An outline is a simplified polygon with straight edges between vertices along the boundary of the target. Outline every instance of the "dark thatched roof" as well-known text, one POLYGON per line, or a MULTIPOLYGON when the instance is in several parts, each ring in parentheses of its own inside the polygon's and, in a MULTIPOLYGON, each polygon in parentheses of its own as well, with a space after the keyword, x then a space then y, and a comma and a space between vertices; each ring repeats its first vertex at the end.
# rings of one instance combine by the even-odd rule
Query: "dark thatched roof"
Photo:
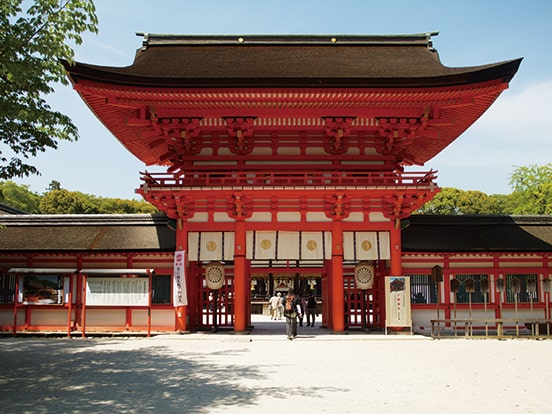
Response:
POLYGON ((427 33, 404 35, 231 35, 224 36, 206 35, 174 35, 145 33, 143 47, 137 50, 133 64, 126 67, 111 67, 77 63, 74 67, 64 61, 67 70, 74 83, 84 79, 115 84, 154 87, 349 87, 428 87, 461 85, 496 80, 509 82, 518 69, 521 59, 472 67, 446 67, 440 62, 437 51, 432 46, 431 36, 438 33, 427 33))
POLYGON ((94 251, 98 252, 175 251, 175 232, 169 228, 169 221, 164 215, 26 215, 0 216, 0 250, 5 252, 26 251, 94 251))
POLYGON ((402 243, 403 252, 552 252, 552 216, 470 216, 466 215, 454 216, 439 216, 413 215, 408 220, 403 220, 402 243))
MULTIPOLYGON (((175 251, 175 233, 171 228, 171 221, 162 215, 0 215, 0 252, 57 251, 95 251, 110 252, 145 251, 175 251)), ((403 252, 552 252, 552 216, 436 216, 414 215, 403 221, 402 244, 403 252)))

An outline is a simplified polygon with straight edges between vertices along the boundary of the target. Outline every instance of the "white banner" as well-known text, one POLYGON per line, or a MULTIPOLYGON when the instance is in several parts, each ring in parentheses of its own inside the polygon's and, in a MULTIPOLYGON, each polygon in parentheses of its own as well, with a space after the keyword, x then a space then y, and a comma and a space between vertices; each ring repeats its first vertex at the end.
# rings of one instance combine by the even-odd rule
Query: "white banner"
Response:
POLYGON ((176 251, 174 255, 173 284, 173 304, 176 308, 176 306, 188 306, 185 273, 185 251, 176 251))

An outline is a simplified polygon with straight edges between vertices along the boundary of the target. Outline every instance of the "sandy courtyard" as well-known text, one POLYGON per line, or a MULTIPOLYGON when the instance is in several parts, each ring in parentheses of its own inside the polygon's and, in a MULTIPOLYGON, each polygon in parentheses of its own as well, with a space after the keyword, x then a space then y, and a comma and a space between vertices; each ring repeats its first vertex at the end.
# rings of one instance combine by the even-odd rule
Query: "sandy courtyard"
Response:
POLYGON ((168 335, 146 338, 61 339, 43 338, 0 338, 0 355, 2 363, 0 413, 266 413, 294 411, 300 413, 552 413, 552 340, 475 340, 459 339, 433 340, 419 336, 318 335, 304 328, 297 339, 289 342, 284 335, 258 335, 210 334, 168 335))

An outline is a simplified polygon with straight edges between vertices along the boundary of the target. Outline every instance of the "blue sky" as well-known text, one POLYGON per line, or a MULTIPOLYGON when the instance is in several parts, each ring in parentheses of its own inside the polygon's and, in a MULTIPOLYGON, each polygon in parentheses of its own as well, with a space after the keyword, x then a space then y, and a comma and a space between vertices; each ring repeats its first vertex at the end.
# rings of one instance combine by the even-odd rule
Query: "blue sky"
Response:
MULTIPOLYGON (((438 170, 439 186, 482 191, 488 194, 507 194, 511 192, 508 181, 515 166, 542 165, 552 162, 552 1, 477 0, 420 2, 409 1, 333 0, 194 0, 95 0, 99 20, 99 35, 85 35, 84 43, 76 48, 76 60, 85 63, 113 66, 129 66, 142 40, 135 32, 186 34, 380 34, 440 32, 432 40, 444 65, 454 67, 486 64, 523 57, 523 61, 509 88, 473 126, 440 154, 421 167, 411 167, 410 171, 438 170)), ((20 184, 29 185, 31 190, 42 194, 52 180, 60 181, 63 188, 104 197, 138 198, 133 192, 140 185, 139 172, 145 170, 145 166, 125 149, 94 116, 71 87, 60 86, 47 98, 52 107, 69 115, 80 130, 80 140, 75 143, 62 143, 58 150, 42 153, 33 161, 43 175, 16 180, 20 184)))

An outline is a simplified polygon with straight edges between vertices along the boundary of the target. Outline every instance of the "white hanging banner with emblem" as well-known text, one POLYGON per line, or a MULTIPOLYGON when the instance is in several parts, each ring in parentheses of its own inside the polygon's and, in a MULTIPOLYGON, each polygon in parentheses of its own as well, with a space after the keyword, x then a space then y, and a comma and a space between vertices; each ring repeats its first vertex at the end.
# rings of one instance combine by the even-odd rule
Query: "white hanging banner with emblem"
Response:
POLYGON ((173 306, 188 306, 187 295, 186 283, 185 276, 185 251, 176 251, 174 255, 173 278, 173 306))
MULTIPOLYGON (((324 247, 325 247, 323 238, 324 234, 323 232, 301 232, 301 259, 310 259, 314 260, 316 259, 320 260, 324 259, 324 247)), ((326 246, 331 249, 331 245, 326 246)))
POLYGON ((355 247, 356 251, 356 260, 378 260, 378 233, 374 232, 356 232, 355 235, 356 243, 355 247))
POLYGON ((276 259, 276 241, 277 239, 275 231, 256 231, 256 232, 247 232, 247 250, 246 254, 248 259, 258 259, 265 260, 276 259))
POLYGON ((210 261, 223 260, 223 232, 201 232, 200 237, 201 242, 200 249, 200 261, 210 261))

